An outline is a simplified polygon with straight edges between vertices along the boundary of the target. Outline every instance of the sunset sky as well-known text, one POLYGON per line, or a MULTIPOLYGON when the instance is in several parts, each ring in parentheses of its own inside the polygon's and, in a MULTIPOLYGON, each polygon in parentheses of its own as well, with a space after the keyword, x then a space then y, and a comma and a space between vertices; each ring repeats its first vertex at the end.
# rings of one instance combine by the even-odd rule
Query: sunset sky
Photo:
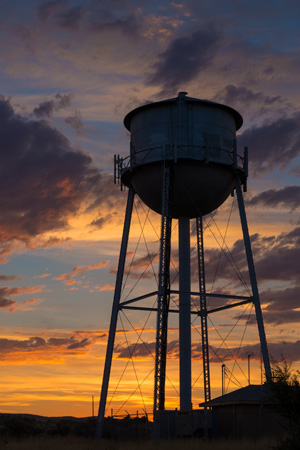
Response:
MULTIPOLYGON (((92 415, 91 398, 95 395, 95 411, 98 405, 126 196, 113 182, 113 154, 127 156, 129 152, 129 134, 123 124, 123 118, 132 109, 148 102, 176 97, 179 91, 187 91, 189 96, 223 103, 237 109, 245 120, 238 137, 238 148, 249 147, 250 171, 245 199, 270 356, 279 361, 282 355, 300 369, 300 227, 299 212, 300 190, 300 95, 299 82, 300 60, 300 4, 298 0, 187 0, 182 2, 159 0, 0 0, 0 184, 1 188, 0 217, 0 329, 1 379, 0 412, 29 413, 53 416, 70 415, 81 417, 92 415)), ((127 361, 129 347, 134 353, 108 411, 151 411, 153 391, 153 355, 155 336, 155 316, 131 312, 119 320, 109 397, 114 390, 127 361)), ((221 394, 221 366, 223 361, 235 375, 227 380, 228 390, 247 384, 247 355, 251 353, 251 381, 258 384, 261 379, 257 329, 251 306, 212 316, 208 323, 211 342, 212 398, 221 394), (221 343, 228 334, 227 345, 221 343)), ((230 197, 214 217, 205 217, 207 288, 246 294, 224 254, 219 260, 219 248, 213 236, 223 243, 218 230, 227 235, 225 253, 231 252, 242 275, 247 278, 236 200, 230 197), (217 263, 219 280, 213 282, 217 263)), ((155 278, 149 273, 140 277, 149 264, 144 236, 148 239, 148 251, 155 257, 158 249, 159 217, 150 211, 142 236, 140 231, 149 212, 137 200, 128 252, 132 262, 123 298, 155 290, 155 278)), ((178 408, 178 317, 170 316, 167 407, 178 408)), ((199 321, 193 322, 193 402, 195 407, 203 398, 199 321)), ((172 261, 172 276, 176 277, 176 244, 177 224, 174 220, 174 253, 172 261)), ((196 267, 194 240, 192 246, 192 265, 196 267)), ((153 307, 155 297, 143 302, 153 307)), ((194 290, 198 289, 193 269, 194 290)))

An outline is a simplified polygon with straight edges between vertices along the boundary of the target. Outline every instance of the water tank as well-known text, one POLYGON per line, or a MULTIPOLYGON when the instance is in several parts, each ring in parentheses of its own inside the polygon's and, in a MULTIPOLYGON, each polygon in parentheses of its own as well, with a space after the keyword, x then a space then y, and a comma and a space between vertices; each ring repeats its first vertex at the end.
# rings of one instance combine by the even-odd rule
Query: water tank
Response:
POLYGON ((130 156, 124 159, 121 174, 123 185, 132 186, 143 202, 156 212, 161 213, 163 182, 163 167, 167 164, 170 168, 172 176, 171 187, 171 216, 175 218, 183 216, 191 218, 202 216, 218 208, 226 199, 233 190, 235 178, 237 170, 244 170, 236 164, 242 159, 236 153, 235 139, 237 130, 241 127, 243 120, 240 114, 230 107, 209 101, 187 97, 184 91, 175 98, 147 104, 137 108, 128 113, 124 120, 124 125, 131 133, 130 156))

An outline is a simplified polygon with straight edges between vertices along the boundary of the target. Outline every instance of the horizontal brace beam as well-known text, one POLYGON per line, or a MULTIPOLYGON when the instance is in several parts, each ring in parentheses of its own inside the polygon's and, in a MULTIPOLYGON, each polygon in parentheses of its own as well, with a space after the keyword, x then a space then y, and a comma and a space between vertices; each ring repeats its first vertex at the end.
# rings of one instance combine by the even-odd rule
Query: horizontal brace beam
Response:
POLYGON ((122 302, 119 304, 120 310, 121 308, 122 310, 121 305, 125 305, 141 300, 151 297, 155 295, 158 295, 158 291, 154 291, 149 293, 148 293, 130 300, 122 302))
MULTIPOLYGON (((253 297, 251 296, 244 296, 234 295, 222 294, 208 293, 206 292, 205 294, 207 298, 218 298, 231 299, 244 300, 253 301, 253 297)), ((183 291, 175 290, 170 290, 170 294, 179 294, 183 291)), ((190 295, 196 296, 200 296, 200 293, 198 292, 190 292, 190 295)))
MULTIPOLYGON (((136 310, 149 311, 157 312, 157 308, 146 307, 128 306, 124 306, 120 305, 120 309, 136 310)), ((177 310, 169 309, 169 312, 172 313, 179 313, 179 310, 177 310)), ((194 314, 198 314, 198 312, 194 312, 194 314)))
MULTIPOLYGON (((229 305, 224 306, 219 308, 208 310, 207 309, 206 314, 214 313, 220 311, 244 305, 252 302, 254 300, 250 299, 243 301, 229 305)), ((123 306, 122 303, 119 307, 119 309, 138 310, 148 311, 152 311, 156 312, 157 308, 146 307, 128 306, 123 306)), ((191 309, 191 314, 200 316, 202 312, 198 311, 192 311, 191 309)), ((170 313, 179 313, 179 310, 172 309, 168 309, 170 313)))
MULTIPOLYGON (((251 300, 247 300, 232 304, 224 306, 219 308, 208 310, 207 313, 208 314, 224 310, 232 308, 239 306, 240 306, 253 302, 252 298, 251 300)), ((199 314, 200 316, 200 311, 199 314)))

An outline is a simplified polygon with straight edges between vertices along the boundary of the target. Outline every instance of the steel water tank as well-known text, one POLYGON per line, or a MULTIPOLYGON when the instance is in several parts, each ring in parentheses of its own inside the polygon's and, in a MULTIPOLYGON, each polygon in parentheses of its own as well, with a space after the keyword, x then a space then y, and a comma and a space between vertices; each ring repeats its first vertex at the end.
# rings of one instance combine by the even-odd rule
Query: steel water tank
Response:
POLYGON ((226 199, 233 190, 236 171, 244 169, 236 163, 241 159, 236 153, 235 140, 237 131, 244 121, 239 113, 230 107, 209 101, 187 97, 185 92, 180 92, 178 97, 158 102, 150 103, 135 109, 126 115, 124 121, 125 127, 131 132, 130 157, 124 159, 121 175, 122 182, 128 186, 132 185, 135 191, 146 205, 155 211, 161 214, 162 196, 162 175, 164 165, 168 164, 172 173, 171 192, 171 215, 175 218, 183 216, 191 218, 202 216, 218 208, 226 199))

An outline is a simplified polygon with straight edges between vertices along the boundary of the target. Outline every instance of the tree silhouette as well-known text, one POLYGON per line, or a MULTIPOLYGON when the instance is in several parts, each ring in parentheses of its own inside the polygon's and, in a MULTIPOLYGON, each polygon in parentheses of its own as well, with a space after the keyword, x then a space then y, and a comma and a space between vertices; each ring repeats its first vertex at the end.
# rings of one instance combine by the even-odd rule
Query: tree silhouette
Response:
POLYGON ((272 394, 272 401, 275 409, 280 415, 282 419, 282 424, 285 432, 282 439, 275 449, 280 450, 300 450, 300 391, 299 370, 292 374, 291 365, 284 359, 280 362, 273 362, 272 367, 272 380, 267 381, 270 385, 272 394))

